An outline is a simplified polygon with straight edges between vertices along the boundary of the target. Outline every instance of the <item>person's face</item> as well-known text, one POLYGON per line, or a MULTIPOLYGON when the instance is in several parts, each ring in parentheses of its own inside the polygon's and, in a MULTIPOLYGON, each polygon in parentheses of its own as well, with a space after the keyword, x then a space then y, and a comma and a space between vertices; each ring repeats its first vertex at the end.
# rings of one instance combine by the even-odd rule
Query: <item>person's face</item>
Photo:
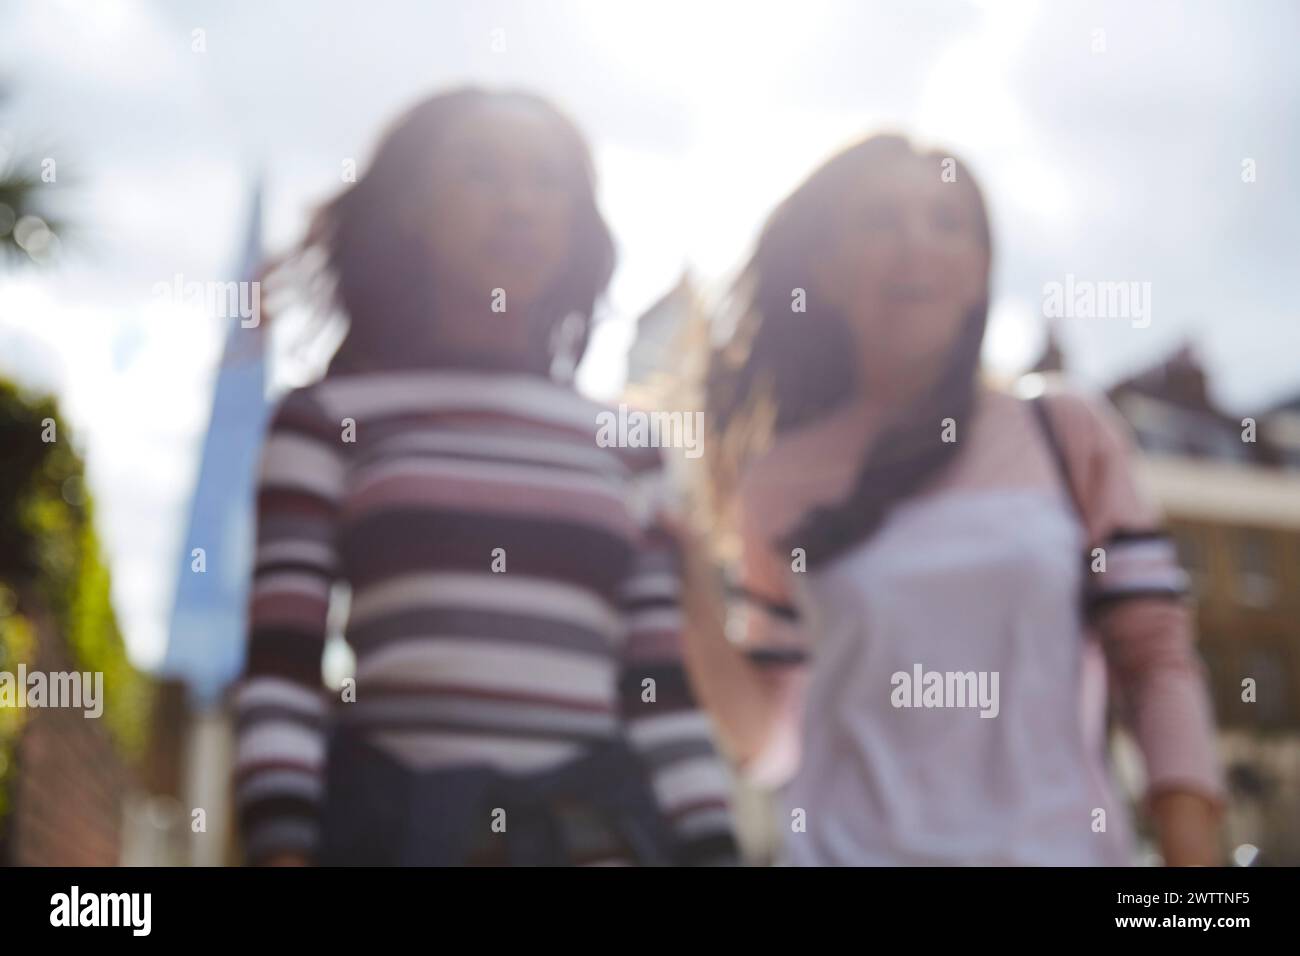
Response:
POLYGON ((868 170, 849 188, 835 212, 826 249, 815 261, 815 295, 820 295, 848 319, 857 343, 864 388, 871 393, 883 389, 909 391, 908 382, 917 387, 936 372, 971 308, 986 298, 989 261, 971 185, 941 181, 939 161, 922 157, 868 170))
MULTIPOLYGON (((565 269, 571 253, 578 178, 568 166, 572 161, 559 133, 545 115, 523 104, 493 104, 469 113, 450 126, 440 140, 433 161, 428 231, 435 284, 442 290, 444 304, 470 314, 450 316, 444 330, 454 338, 459 324, 490 321, 505 339, 522 329, 528 311, 565 269), (504 312, 500 311, 498 289, 504 291, 504 312)), ((470 339, 480 338, 467 329, 470 339)))

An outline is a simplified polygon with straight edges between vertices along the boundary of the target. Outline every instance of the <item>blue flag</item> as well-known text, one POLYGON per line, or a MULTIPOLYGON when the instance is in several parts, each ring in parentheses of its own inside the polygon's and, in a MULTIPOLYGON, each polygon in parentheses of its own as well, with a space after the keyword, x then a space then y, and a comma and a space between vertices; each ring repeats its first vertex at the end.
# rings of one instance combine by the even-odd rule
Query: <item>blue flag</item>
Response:
POLYGON ((217 373, 209 425, 205 437, 183 550, 177 565, 177 581, 162 673, 185 681, 197 707, 211 707, 241 671, 245 648, 246 606, 253 553, 256 471, 270 406, 266 398, 266 334, 260 323, 260 290, 252 285, 262 254, 261 231, 261 182, 254 187, 248 224, 237 273, 242 284, 233 300, 258 304, 252 318, 239 314, 230 316, 221 363, 217 373))

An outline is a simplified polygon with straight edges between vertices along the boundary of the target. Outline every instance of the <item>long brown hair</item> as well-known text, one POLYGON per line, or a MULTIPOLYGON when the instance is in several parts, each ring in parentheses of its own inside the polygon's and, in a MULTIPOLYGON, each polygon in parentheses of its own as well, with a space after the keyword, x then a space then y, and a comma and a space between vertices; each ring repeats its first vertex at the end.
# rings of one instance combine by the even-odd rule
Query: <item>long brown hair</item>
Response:
MULTIPOLYGON (((828 240, 828 223, 852 180, 877 168, 902 162, 933 161, 938 176, 941 161, 953 158, 940 151, 919 151, 906 137, 883 133, 863 140, 831 157, 775 209, 762 229, 754 251, 732 288, 732 307, 738 318, 730 338, 712 351, 704 383, 706 420, 710 435, 709 498, 725 529, 745 462, 772 437, 822 418, 852 399, 861 384, 850 327, 843 316, 823 305, 811 305, 805 314, 791 310, 792 290, 812 287, 812 261, 828 240)), ((892 508, 951 462, 958 445, 940 441, 939 421, 948 416, 961 421, 973 404, 987 310, 986 301, 968 314, 932 386, 892 420, 865 456, 850 491, 842 502, 808 513, 781 546, 804 548, 810 567, 823 563, 875 533, 892 508)), ((992 248, 986 207, 977 185, 962 164, 954 159, 955 187, 970 191, 985 248, 992 248)))
POLYGON ((348 328, 330 363, 327 375, 439 365, 448 361, 435 350, 414 348, 409 329, 440 320, 434 313, 433 281, 421 233, 436 227, 409 215, 427 200, 427 166, 447 127, 467 113, 491 104, 526 105, 542 115, 554 126, 569 155, 563 173, 571 178, 577 205, 570 265, 545 296, 529 330, 529 366, 539 372, 549 372, 560 348, 566 348, 574 365, 586 349, 596 303, 607 287, 616 261, 613 240, 596 204, 594 171, 589 149, 577 126, 549 102, 531 93, 467 87, 430 96, 408 109, 386 130, 363 177, 315 210, 301 243, 263 271, 272 296, 289 288, 307 297, 317 318, 312 330, 319 333, 328 314, 340 310, 348 328))

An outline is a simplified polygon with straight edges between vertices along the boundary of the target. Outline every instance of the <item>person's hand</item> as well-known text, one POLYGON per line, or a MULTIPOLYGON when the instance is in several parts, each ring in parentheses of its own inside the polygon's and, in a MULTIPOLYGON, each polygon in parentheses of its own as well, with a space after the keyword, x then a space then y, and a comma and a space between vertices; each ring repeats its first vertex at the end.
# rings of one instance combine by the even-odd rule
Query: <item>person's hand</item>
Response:
POLYGON ((1222 864, 1219 834, 1219 813, 1215 804, 1202 795, 1187 791, 1169 791, 1152 796, 1151 809, 1155 822, 1162 854, 1167 866, 1217 866, 1222 864))
POLYGON ((306 855, 298 852, 281 852, 273 855, 264 860, 261 865, 271 867, 281 867, 307 866, 311 865, 306 855))

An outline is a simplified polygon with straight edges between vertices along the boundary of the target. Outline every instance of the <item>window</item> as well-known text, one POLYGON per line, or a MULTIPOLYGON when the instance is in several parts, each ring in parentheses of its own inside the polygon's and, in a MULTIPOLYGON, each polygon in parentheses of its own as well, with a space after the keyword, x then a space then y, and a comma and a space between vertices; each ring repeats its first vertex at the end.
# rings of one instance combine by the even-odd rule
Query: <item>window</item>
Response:
POLYGON ((1179 527, 1171 529, 1177 551, 1179 564, 1190 576, 1193 591, 1199 594, 1204 588, 1206 581, 1207 564, 1205 551, 1200 534, 1191 528, 1179 527))
POLYGON ((1236 573, 1238 595, 1245 604, 1258 607, 1272 603, 1276 593, 1276 584, 1272 548, 1272 538, 1267 531, 1252 529, 1238 532, 1237 575, 1236 573))
POLYGON ((1277 725, 1288 720, 1291 708, 1289 663, 1287 655, 1279 648, 1264 646, 1250 649, 1244 657, 1242 678, 1254 678, 1256 698, 1251 706, 1257 708, 1257 722, 1266 725, 1277 725))
POLYGON ((1199 451, 1209 457, 1235 461, 1247 461, 1250 457, 1250 451, 1242 439, 1240 433, 1231 429, 1220 427, 1199 428, 1194 439, 1199 451))

